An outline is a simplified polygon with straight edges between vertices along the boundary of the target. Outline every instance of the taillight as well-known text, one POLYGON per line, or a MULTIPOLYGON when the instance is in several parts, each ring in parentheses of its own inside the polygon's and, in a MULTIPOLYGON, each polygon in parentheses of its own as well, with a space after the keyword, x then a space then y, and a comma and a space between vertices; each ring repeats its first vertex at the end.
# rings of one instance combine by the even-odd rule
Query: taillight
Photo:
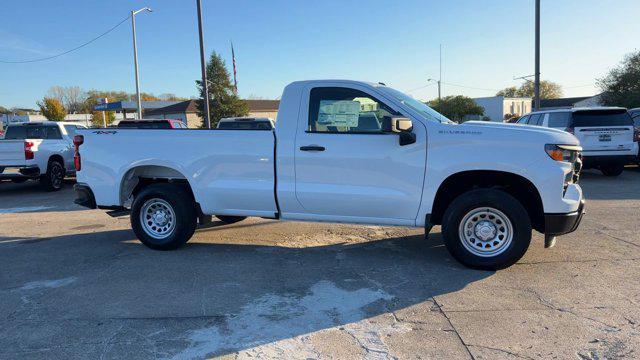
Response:
POLYGON ((634 126, 634 142, 640 142, 640 126, 636 126, 635 128, 634 126))
POLYGON ((33 142, 27 141, 25 141, 24 144, 24 148, 25 160, 33 160, 34 158, 34 152, 32 151, 32 147, 34 146, 33 142))
POLYGON ((83 135, 75 135, 73 139, 74 147, 75 145, 74 162, 75 170, 80 172, 81 168, 81 158, 79 150, 81 144, 82 145, 84 141, 84 139, 83 135))

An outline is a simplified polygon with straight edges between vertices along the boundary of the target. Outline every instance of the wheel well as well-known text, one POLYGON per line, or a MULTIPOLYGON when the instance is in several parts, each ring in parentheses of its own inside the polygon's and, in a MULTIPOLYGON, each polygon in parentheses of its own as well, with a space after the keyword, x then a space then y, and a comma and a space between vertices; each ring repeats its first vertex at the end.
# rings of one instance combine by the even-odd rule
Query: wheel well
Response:
POLYGON ((184 175, 178 171, 169 167, 150 165, 146 165, 133 168, 127 171, 123 177, 120 189, 120 203, 127 207, 129 201, 145 187, 151 184, 160 183, 167 183, 178 184, 186 189, 193 199, 195 199, 192 188, 184 175))
POLYGON ((468 171, 454 174, 448 177, 440 186, 435 197, 433 207, 429 221, 432 224, 441 224, 443 215, 449 205, 455 198, 464 193, 471 190, 481 188, 487 188, 498 189, 506 192, 515 198, 525 207, 531 220, 533 228, 539 231, 544 231, 544 215, 542 201, 537 188, 530 181, 523 177, 512 173, 497 171, 482 171, 468 171))
POLYGON ((60 155, 56 154, 51 156, 50 156, 48 160, 48 164, 49 163, 53 161, 56 161, 63 165, 63 169, 65 165, 63 157, 60 155))

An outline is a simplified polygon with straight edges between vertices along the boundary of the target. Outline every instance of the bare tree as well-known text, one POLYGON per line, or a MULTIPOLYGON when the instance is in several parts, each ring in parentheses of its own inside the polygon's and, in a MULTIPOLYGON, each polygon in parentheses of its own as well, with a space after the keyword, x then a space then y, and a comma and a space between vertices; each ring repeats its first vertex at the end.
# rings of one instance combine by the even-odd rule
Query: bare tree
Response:
POLYGON ((62 86, 54 86, 49 89, 47 97, 56 99, 62 103, 68 113, 77 113, 83 110, 84 105, 88 97, 87 93, 78 86, 60 87, 62 86))

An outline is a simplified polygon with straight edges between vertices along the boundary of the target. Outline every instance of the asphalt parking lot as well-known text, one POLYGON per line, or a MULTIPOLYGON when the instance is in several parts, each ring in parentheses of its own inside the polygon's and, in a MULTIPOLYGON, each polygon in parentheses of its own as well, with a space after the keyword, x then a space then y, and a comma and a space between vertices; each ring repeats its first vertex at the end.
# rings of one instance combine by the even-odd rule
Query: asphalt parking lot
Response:
POLYGON ((129 228, 128 218, 112 219, 102 212, 75 207, 70 183, 59 193, 44 193, 33 183, 0 185, 0 358, 200 358, 217 356, 239 358, 452 358, 499 359, 640 358, 640 171, 635 167, 618 178, 606 178, 596 172, 585 172, 581 181, 587 197, 587 214, 577 232, 561 237, 554 249, 544 250, 542 236, 536 233, 526 256, 514 267, 498 272, 468 270, 454 261, 443 247, 438 227, 425 242, 422 230, 414 229, 269 221, 255 218, 231 225, 214 224, 198 231, 187 247, 171 252, 151 251, 138 242, 129 228))

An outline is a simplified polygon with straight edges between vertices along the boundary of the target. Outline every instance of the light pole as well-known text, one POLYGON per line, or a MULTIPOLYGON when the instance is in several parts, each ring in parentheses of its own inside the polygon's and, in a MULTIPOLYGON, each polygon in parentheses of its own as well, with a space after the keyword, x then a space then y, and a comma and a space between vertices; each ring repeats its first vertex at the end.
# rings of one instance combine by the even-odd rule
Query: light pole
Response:
POLYGON ((202 77, 203 95, 204 107, 204 126, 209 129, 211 128, 210 117, 209 100, 208 83, 206 71, 206 65, 204 43, 204 38, 202 24, 202 19, 201 0, 196 0, 197 7, 198 25, 199 32, 200 52, 201 67, 202 77))
POLYGON ((540 0, 535 0, 535 69, 534 92, 534 108, 536 111, 540 109, 540 0))
POLYGON ((137 109, 138 119, 142 119, 142 111, 141 98, 139 86, 139 75, 138 68, 137 49, 136 32, 135 19, 135 15, 143 11, 152 12, 152 9, 148 7, 145 7, 135 11, 131 11, 133 42, 134 58, 135 72, 136 93, 137 97, 137 109))

